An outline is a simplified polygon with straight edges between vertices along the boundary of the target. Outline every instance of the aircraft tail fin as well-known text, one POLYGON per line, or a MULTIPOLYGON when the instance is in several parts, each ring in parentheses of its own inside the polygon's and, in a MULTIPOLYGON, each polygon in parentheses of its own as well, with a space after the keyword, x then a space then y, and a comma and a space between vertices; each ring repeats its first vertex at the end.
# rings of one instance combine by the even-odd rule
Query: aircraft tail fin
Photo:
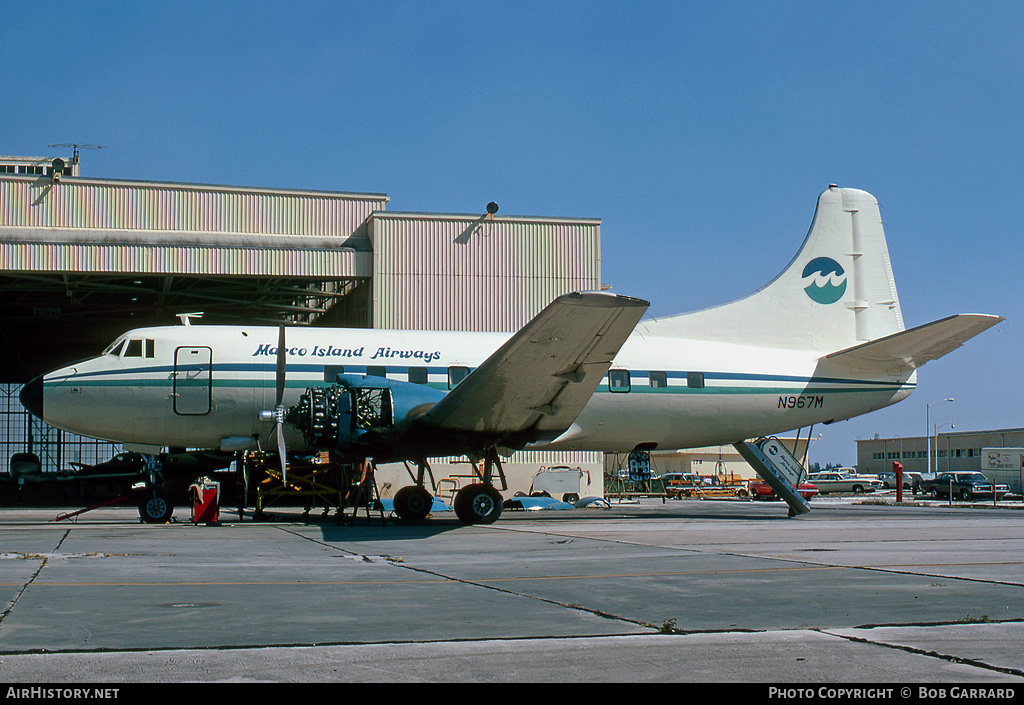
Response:
POLYGON ((730 303, 690 313, 645 322, 640 327, 645 333, 771 347, 813 350, 824 353, 842 349, 902 331, 904 326, 878 204, 872 194, 859 190, 831 186, 819 196, 813 222, 800 250, 782 273, 755 293, 730 303))

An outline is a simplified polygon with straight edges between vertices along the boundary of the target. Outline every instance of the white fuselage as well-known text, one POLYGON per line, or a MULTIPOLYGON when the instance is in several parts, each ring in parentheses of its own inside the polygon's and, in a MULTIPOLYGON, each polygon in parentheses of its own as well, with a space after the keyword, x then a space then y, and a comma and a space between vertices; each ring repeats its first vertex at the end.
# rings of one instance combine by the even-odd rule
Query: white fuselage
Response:
MULTIPOLYGON (((915 374, 880 377, 857 376, 849 371, 830 370, 819 353, 673 338, 636 332, 628 339, 585 408, 561 436, 542 447, 549 449, 627 451, 642 443, 665 450, 724 444, 858 415, 897 402, 914 390, 915 374)), ((103 355, 48 373, 43 380, 44 418, 50 424, 83 435, 129 443, 188 448, 227 448, 253 438, 269 440, 274 424, 259 419, 259 412, 275 407, 276 327, 212 326, 175 326, 133 330, 125 334, 103 355)), ((510 336, 503 333, 396 331, 364 329, 288 328, 285 406, 293 405, 307 387, 331 385, 337 372, 380 375, 403 381, 417 381, 445 391, 459 368, 475 368, 510 336)), ((302 448, 302 436, 288 429, 288 448, 302 448)))

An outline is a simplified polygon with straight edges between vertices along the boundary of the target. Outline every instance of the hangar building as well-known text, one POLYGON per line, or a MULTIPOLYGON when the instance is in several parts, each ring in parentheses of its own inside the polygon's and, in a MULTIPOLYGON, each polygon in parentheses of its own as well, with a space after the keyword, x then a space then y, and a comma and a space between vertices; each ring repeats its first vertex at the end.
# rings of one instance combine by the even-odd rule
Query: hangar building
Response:
MULTIPOLYGON (((79 176, 77 155, 70 163, 46 158, 0 157, 0 305, 0 462, 6 470, 9 456, 31 445, 49 471, 67 468, 69 462, 95 463, 110 458, 116 447, 43 427, 20 407, 17 394, 25 381, 69 361, 95 355, 127 328, 177 323, 179 314, 202 312, 201 323, 265 322, 294 325, 453 330, 515 331, 558 294, 600 288, 600 220, 592 218, 560 218, 473 214, 387 212, 388 195, 377 194, 118 180, 79 176)), ((602 458, 600 453, 530 453, 517 453, 506 467, 511 490, 528 489, 530 477, 543 465, 581 466, 593 480, 581 493, 601 495, 602 458)), ((464 467, 453 460, 450 469, 434 465, 437 480, 464 467)), ((409 483, 398 477, 393 490, 409 483)))

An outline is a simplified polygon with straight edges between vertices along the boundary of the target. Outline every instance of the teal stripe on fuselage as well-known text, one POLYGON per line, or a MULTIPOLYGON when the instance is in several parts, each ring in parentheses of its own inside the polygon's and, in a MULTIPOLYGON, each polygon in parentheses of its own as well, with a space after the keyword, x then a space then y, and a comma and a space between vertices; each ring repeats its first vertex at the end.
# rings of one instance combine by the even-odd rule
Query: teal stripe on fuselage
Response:
MULTIPOLYGON (((916 386, 910 383, 836 378, 718 372, 705 374, 705 381, 788 382, 792 384, 765 386, 707 384, 701 387, 690 387, 683 384, 655 387, 645 385, 638 382, 646 379, 646 371, 631 371, 631 376, 638 380, 637 384, 631 384, 629 391, 610 391, 606 376, 595 391, 612 395, 714 395, 792 395, 796 393, 846 393, 872 391, 895 391, 916 386)), ((175 371, 170 367, 136 368, 79 373, 73 376, 44 382, 44 389, 69 384, 77 386, 170 387, 176 383, 180 386, 205 384, 209 378, 204 374, 196 379, 175 378, 169 374, 175 371)), ((266 389, 275 386, 274 367, 265 365, 230 364, 213 366, 213 385, 221 387, 266 389), (252 377, 223 376, 225 372, 253 373, 252 377)), ((286 379, 286 386, 294 389, 330 383, 323 379, 324 367, 313 365, 289 366, 290 374, 317 373, 316 376, 286 379)), ((354 374, 366 374, 365 366, 345 365, 345 371, 354 374)), ((426 368, 429 375, 446 376, 447 368, 426 368)), ((425 386, 443 390, 448 388, 446 382, 428 382, 425 386)), ((666 372, 670 379, 686 379, 686 372, 666 372)), ((388 371, 394 374, 408 373, 409 368, 393 368, 388 371)))

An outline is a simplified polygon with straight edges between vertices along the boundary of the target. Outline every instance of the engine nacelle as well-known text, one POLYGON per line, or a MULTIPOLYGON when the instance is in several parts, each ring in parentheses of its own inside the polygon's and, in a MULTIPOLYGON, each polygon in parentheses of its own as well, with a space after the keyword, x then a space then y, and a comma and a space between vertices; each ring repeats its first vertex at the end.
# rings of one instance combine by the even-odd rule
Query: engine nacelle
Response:
POLYGON ((288 409, 286 422, 299 430, 310 447, 335 450, 342 453, 353 453, 367 457, 373 456, 376 444, 398 440, 414 419, 423 414, 444 396, 444 392, 422 385, 366 375, 340 374, 336 385, 307 388, 296 405, 288 409))
POLYGON ((346 388, 338 386, 308 388, 301 397, 298 404, 290 408, 286 416, 286 422, 300 431, 308 445, 315 448, 334 448, 338 442, 339 428, 345 437, 349 437, 351 429, 351 396, 346 388))

